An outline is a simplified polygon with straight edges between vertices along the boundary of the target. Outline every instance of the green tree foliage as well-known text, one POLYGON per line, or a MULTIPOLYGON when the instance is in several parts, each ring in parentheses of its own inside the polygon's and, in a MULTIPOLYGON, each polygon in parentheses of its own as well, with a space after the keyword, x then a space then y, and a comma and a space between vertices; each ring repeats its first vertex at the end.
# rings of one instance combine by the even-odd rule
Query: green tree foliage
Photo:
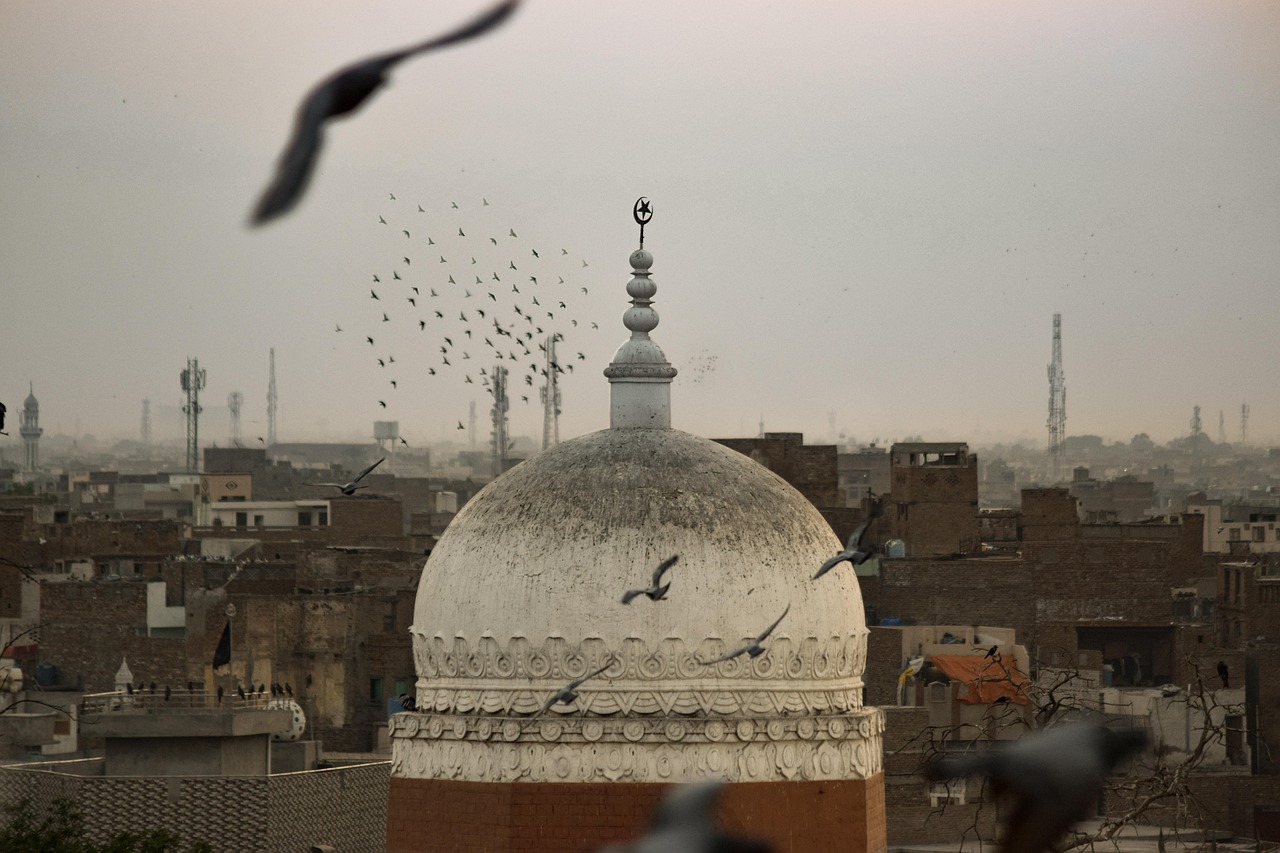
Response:
POLYGON ((96 844, 85 839, 86 820, 71 799, 58 798, 52 801, 49 809, 42 816, 31 801, 26 799, 3 806, 8 822, 0 831, 0 853, 212 853, 212 848, 206 842, 197 842, 188 846, 182 845, 178 835, 162 829, 153 829, 139 833, 125 831, 114 835, 102 844, 96 844))

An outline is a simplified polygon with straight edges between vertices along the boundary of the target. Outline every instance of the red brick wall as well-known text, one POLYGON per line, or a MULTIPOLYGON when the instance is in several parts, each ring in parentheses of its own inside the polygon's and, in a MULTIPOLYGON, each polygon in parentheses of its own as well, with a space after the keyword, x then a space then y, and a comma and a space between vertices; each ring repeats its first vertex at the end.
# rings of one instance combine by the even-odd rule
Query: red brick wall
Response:
POLYGON ((804 445, 802 433, 770 433, 762 438, 736 439, 715 439, 716 442, 745 455, 755 458, 799 491, 817 508, 843 506, 838 487, 837 450, 836 445, 804 445))
MULTIPOLYGON (((657 784, 482 783, 392 778, 388 814, 387 853, 493 853, 497 851, 546 851, 550 853, 580 853, 636 837, 645 830, 656 806, 668 786, 657 784)), ((883 778, 820 782, 742 783, 724 787, 718 815, 722 826, 735 832, 768 840, 777 853, 877 853, 886 849, 885 806, 883 778)))

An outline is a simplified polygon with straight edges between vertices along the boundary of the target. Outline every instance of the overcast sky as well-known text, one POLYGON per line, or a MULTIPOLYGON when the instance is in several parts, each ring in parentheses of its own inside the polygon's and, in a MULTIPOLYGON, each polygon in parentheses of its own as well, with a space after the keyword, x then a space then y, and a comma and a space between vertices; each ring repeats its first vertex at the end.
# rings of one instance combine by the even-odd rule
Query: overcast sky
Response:
POLYGON ((1195 2, 821 3, 528 2, 490 37, 406 62, 361 112, 332 126, 312 186, 296 213, 259 230, 244 225, 287 137, 298 102, 315 82, 348 62, 452 28, 486 6, 464 2, 74 3, 6 1, 0 8, 0 397, 15 414, 33 381, 46 431, 137 438, 142 399, 151 399, 156 437, 179 434, 180 372, 191 355, 208 371, 202 436, 221 443, 228 433, 227 394, 242 391, 244 436, 265 435, 268 348, 276 348, 280 440, 371 438, 374 419, 398 420, 409 443, 454 437, 474 400, 487 437, 481 367, 512 366, 512 434, 541 434, 537 390, 522 383, 530 358, 498 362, 480 338, 490 319, 533 330, 514 310, 540 296, 539 326, 565 332, 562 438, 607 427, 609 386, 600 373, 622 341, 635 198, 648 195, 656 212, 647 232, 661 323, 652 335, 681 372, 672 391, 674 426, 711 437, 753 435, 762 416, 767 430, 864 439, 1044 440, 1052 313, 1062 312, 1069 434, 1094 433, 1125 440, 1143 430, 1161 442, 1186 433, 1194 404, 1215 440, 1220 409, 1234 441, 1242 402, 1251 404, 1250 439, 1280 441, 1280 395, 1276 395, 1280 190, 1280 4, 1195 2), (443 337, 457 348, 444 368, 443 337))

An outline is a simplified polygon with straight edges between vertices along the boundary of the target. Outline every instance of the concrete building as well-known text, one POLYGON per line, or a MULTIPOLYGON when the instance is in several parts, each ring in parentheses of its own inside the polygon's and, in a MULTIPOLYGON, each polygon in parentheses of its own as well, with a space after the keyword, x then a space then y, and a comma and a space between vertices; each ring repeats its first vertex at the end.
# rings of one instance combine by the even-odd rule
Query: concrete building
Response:
POLYGON ((103 742, 102 756, 0 766, 0 798, 5 804, 29 798, 41 809, 58 797, 72 799, 85 818, 85 837, 98 843, 120 832, 161 828, 177 834, 184 844, 204 842, 220 853, 276 853, 283 850, 307 850, 321 844, 344 850, 379 850, 384 842, 388 762, 357 762, 320 769, 314 745, 296 739, 304 724, 299 706, 289 700, 265 695, 213 694, 202 690, 133 688, 85 697, 75 713, 84 733, 103 742))
POLYGON ((422 570, 412 626, 419 711, 393 716, 388 851, 588 850, 641 832, 666 785, 714 776, 726 779, 721 814, 728 826, 769 840, 780 853, 885 850, 880 711, 862 705, 866 634, 858 583, 852 572, 833 572, 814 585, 809 577, 842 544, 810 502, 778 476, 737 451, 671 428, 670 383, 675 372, 648 333, 657 325, 648 251, 632 253, 632 304, 623 321, 632 333, 605 372, 611 383, 611 427, 544 451, 500 476, 460 510, 422 570), (647 583, 653 566, 673 554, 680 556, 664 599, 618 603, 623 591, 647 583), (761 632, 775 622, 762 654, 707 663, 761 632), (586 677, 566 703, 551 701, 569 681, 586 677))
POLYGON ((903 543, 907 555, 919 557, 972 552, 977 550, 979 537, 977 459, 964 443, 895 443, 890 450, 891 492, 883 498, 884 518, 872 530, 882 544, 893 538, 903 543))

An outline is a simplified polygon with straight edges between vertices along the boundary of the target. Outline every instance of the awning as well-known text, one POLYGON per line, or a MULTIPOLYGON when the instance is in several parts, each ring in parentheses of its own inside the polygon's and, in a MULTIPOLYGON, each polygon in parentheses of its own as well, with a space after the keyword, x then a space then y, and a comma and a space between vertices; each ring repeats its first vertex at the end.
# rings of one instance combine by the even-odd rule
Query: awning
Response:
POLYGON ((966 689, 958 691, 957 700, 971 704, 991 704, 1004 697, 1017 704, 1028 704, 1026 693, 1031 681, 1016 668, 1016 664, 1010 659, 977 655, 930 655, 929 660, 952 680, 964 684, 966 689))

